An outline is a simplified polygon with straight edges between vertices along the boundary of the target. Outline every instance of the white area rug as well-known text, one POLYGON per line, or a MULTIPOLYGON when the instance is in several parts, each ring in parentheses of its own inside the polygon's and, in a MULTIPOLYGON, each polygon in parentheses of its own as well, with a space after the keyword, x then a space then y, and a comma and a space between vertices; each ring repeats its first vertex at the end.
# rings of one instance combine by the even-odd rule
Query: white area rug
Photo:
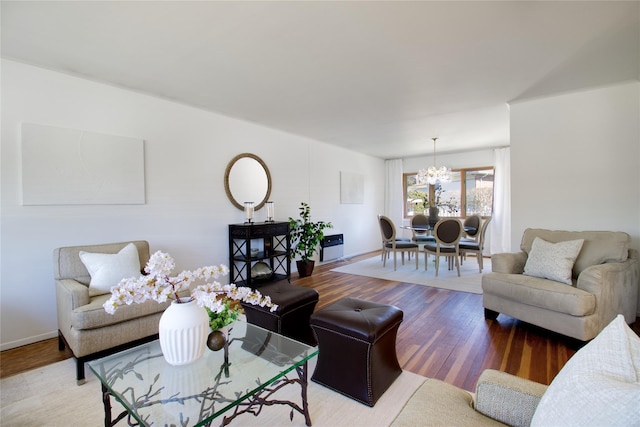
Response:
MULTIPOLYGON (((393 257, 388 259, 384 268, 380 255, 357 262, 332 269, 331 271, 358 275, 427 286, 435 287, 450 290, 481 294, 481 274, 475 257, 467 257, 461 268, 461 276, 458 278, 456 269, 448 270, 446 260, 443 256, 440 261, 439 275, 435 278, 435 266, 434 257, 430 255, 427 272, 424 268, 424 256, 422 252, 419 256, 419 268, 415 270, 415 260, 408 261, 405 255, 405 264, 402 265, 400 254, 398 254, 397 271, 393 270, 393 257)), ((484 258, 483 272, 491 272, 491 263, 490 258, 484 258)))
MULTIPOLYGON (((75 363, 71 358, 45 367, 0 380, 0 422, 1 426, 94 427, 104 426, 104 410, 101 398, 101 388, 99 382, 87 366, 87 383, 77 387, 75 380, 75 363)), ((315 383, 310 380, 308 388, 308 397, 311 420, 314 427, 353 426, 388 426, 413 393, 426 378, 406 371, 405 370, 372 408, 354 401, 315 383)), ((277 406, 266 407, 258 417, 248 414, 241 415, 232 422, 230 426, 305 426, 304 417, 296 412, 291 422, 289 418, 289 406, 277 406)), ((293 401, 300 402, 300 390, 298 386, 290 385, 282 389, 281 398, 293 401)), ((119 413, 122 407, 112 399, 113 414, 119 413)), ((315 365, 315 357, 310 363, 309 378, 315 365)), ((118 425, 127 425, 126 420, 122 420, 118 425)), ((220 425, 214 420, 213 425, 220 425)))

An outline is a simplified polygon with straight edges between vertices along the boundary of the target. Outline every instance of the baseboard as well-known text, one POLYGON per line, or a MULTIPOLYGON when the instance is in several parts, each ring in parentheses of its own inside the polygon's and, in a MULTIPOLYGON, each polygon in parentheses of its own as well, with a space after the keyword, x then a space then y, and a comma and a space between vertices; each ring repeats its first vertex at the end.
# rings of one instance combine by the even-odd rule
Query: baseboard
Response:
POLYGON ((379 254, 380 250, 378 249, 379 250, 361 252, 357 253, 350 254, 344 255, 341 257, 321 262, 318 263, 318 265, 325 265, 333 263, 345 261, 349 261, 352 258, 357 257, 363 255, 371 254, 371 256, 373 256, 377 253, 379 254))
POLYGON ((49 332, 43 334, 37 335, 18 340, 0 344, 0 351, 3 351, 27 345, 53 338, 57 338, 58 336, 57 330, 49 332))

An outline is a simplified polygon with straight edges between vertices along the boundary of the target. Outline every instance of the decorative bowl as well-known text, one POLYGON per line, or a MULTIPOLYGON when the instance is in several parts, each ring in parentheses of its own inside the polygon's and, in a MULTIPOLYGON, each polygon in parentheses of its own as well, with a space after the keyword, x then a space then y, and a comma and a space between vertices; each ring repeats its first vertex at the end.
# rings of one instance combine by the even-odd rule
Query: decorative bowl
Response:
POLYGON ((273 273, 269 265, 263 262, 255 263, 251 269, 251 275, 252 279, 257 280, 263 280, 270 279, 273 273))

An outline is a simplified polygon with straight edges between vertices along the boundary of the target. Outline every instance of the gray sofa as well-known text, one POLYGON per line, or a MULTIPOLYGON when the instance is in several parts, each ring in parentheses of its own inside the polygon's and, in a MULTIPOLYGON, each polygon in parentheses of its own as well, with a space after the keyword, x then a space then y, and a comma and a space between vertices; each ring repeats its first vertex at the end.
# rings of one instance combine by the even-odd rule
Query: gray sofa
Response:
POLYGON ((623 316, 619 315, 591 341, 575 353, 561 369, 549 386, 503 372, 489 369, 482 372, 476 385, 475 394, 435 379, 426 379, 405 404, 391 425, 395 427, 436 426, 501 426, 524 427, 573 426, 597 426, 636 427, 640 425, 640 414, 638 403, 640 399, 640 366, 637 362, 640 354, 640 338, 627 326, 623 316))
POLYGON ((635 323, 636 316, 640 270, 637 251, 629 248, 631 236, 622 232, 592 231, 556 231, 541 229, 526 229, 521 240, 521 253, 492 254, 492 272, 482 275, 483 303, 486 318, 495 319, 500 312, 529 323, 584 341, 592 339, 618 314, 623 314, 627 323, 635 323), (522 275, 535 237, 554 243, 584 238, 583 245, 574 264, 571 278, 572 286, 548 279, 522 275))
MULTIPOLYGON (((154 301, 148 301, 144 303, 121 306, 113 315, 106 313, 102 305, 109 298, 110 294, 90 296, 89 291, 90 275, 79 256, 80 251, 108 254, 116 254, 130 242, 58 248, 54 250, 53 257, 59 339, 59 347, 62 351, 66 344, 71 350, 76 360, 78 384, 82 384, 85 378, 84 367, 85 362, 133 345, 157 338, 160 317, 169 303, 160 304, 154 301)), ((141 268, 144 268, 150 257, 149 243, 145 241, 132 241, 137 249, 141 268)))
POLYGON ((416 391, 402 409, 391 425, 392 427, 439 426, 528 426, 540 400, 547 389, 545 385, 496 370, 487 369, 483 371, 477 383, 474 394, 437 379, 428 378, 416 391))

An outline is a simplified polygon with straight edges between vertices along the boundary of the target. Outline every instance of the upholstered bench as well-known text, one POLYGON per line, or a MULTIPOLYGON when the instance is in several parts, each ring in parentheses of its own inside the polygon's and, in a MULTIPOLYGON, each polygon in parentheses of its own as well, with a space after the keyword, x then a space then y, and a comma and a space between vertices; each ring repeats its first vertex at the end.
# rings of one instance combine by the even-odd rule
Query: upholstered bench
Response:
POLYGON ((286 280, 283 280, 262 286, 258 289, 262 294, 271 298, 272 302, 278 305, 277 311, 271 312, 269 308, 242 303, 245 313, 248 322, 269 330, 308 344, 315 346, 316 340, 310 325, 310 317, 314 310, 319 298, 318 292, 314 289, 293 285, 286 280))
POLYGON ((311 316, 311 325, 318 339, 319 353, 317 363, 312 380, 369 406, 374 406, 376 402, 402 372, 397 359, 395 344, 398 328, 403 319, 403 311, 393 306, 365 301, 353 298, 344 298, 318 311, 311 316))

